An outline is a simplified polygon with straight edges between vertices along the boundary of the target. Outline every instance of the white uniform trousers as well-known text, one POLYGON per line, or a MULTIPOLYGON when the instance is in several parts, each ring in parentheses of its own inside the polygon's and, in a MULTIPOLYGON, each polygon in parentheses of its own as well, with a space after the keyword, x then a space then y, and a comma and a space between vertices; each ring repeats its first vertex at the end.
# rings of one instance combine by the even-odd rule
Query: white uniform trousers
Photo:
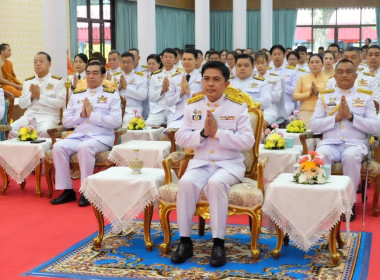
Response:
POLYGON ((203 187, 205 186, 205 191, 210 207, 210 221, 213 238, 217 238, 224 239, 226 230, 226 226, 228 211, 228 196, 230 185, 238 183, 239 179, 232 175, 228 171, 213 164, 209 164, 209 165, 198 168, 191 169, 185 172, 178 184, 177 207, 177 216, 180 235, 182 237, 190 237, 192 231, 193 219, 199 197, 203 187))
POLYGON ((362 152, 357 146, 346 145, 344 144, 340 144, 322 145, 318 146, 316 151, 322 156, 325 163, 330 164, 341 161, 343 166, 343 175, 350 177, 352 181, 355 191, 356 191, 360 182, 361 178, 361 165, 364 154, 362 152))
POLYGON ((165 124, 167 123, 167 119, 165 111, 160 111, 162 112, 154 113, 150 113, 148 118, 146 121, 146 126, 160 125, 165 124))
MULTIPOLYGON (((58 124, 58 119, 53 117, 38 117, 40 118, 36 118, 37 126, 38 137, 41 138, 50 138, 50 137, 47 132, 47 129, 53 128, 57 126, 58 124)), ((23 116, 11 124, 12 130, 9 132, 8 139, 17 138, 20 127, 27 126, 28 124, 28 119, 30 119, 30 117, 23 116)))
POLYGON ((75 153, 78 153, 78 158, 81 175, 81 185, 87 177, 93 174, 95 163, 95 155, 102 151, 111 150, 110 146, 106 145, 91 137, 86 136, 79 139, 72 139, 68 138, 59 141, 54 144, 52 154, 55 167, 55 174, 56 188, 57 190, 68 189, 72 189, 73 187, 70 175, 70 156, 75 153))

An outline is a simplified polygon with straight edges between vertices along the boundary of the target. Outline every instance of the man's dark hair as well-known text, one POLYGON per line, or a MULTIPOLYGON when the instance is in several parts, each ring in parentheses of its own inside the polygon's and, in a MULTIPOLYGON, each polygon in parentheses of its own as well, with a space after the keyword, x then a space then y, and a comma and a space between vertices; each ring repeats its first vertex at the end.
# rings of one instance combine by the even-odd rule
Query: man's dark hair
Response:
POLYGON ((355 69, 355 66, 353 62, 351 60, 347 59, 343 59, 339 61, 336 66, 335 69, 337 69, 340 64, 343 63, 349 63, 353 65, 355 69))
POLYGON ((380 51, 380 46, 378 45, 372 45, 368 47, 368 50, 373 49, 379 49, 380 51))
POLYGON ((358 56, 359 54, 359 57, 361 52, 359 48, 351 46, 348 47, 343 51, 346 52, 352 51, 357 52, 358 56))
POLYGON ((298 52, 306 52, 307 54, 307 48, 305 46, 299 45, 301 46, 297 46, 296 51, 296 52, 300 53, 298 52))
POLYGON ((329 45, 328 48, 329 49, 331 47, 336 47, 338 49, 338 53, 340 53, 340 49, 339 45, 338 45, 334 43, 333 43, 329 45))
POLYGON ((212 50, 211 52, 210 50, 209 57, 212 55, 217 55, 219 58, 219 60, 221 56, 220 53, 218 51, 212 50))
POLYGON ((287 52, 288 50, 292 51, 292 48, 288 47, 286 49, 287 52))
POLYGON ((117 54, 120 58, 120 53, 116 50, 111 50, 108 54, 108 55, 115 54, 117 54))
POLYGON ((10 45, 6 43, 2 43, 1 45, 0 43, 0 52, 5 50, 6 48, 10 46, 10 45))
POLYGON ((365 39, 369 41, 370 44, 372 41, 370 38, 367 38, 365 39))
POLYGON ((324 48, 325 47, 321 46, 317 49, 320 50, 324 50, 324 48))
POLYGON ((239 59, 249 59, 250 63, 253 65, 254 62, 252 56, 251 56, 247 54, 241 54, 237 55, 237 56, 235 60, 235 65, 239 59))
POLYGON ((286 52, 284 47, 283 46, 278 44, 279 45, 273 45, 270 50, 271 51, 269 51, 272 56, 273 51, 276 49, 277 49, 281 50, 284 55, 285 53, 286 52))
POLYGON ((131 57, 133 62, 135 59, 133 53, 129 52, 125 52, 121 54, 121 58, 126 57, 131 57))
POLYGON ((51 62, 51 56, 45 52, 41 51, 36 54, 37 55, 45 55, 48 61, 51 62))
POLYGON ((78 53, 76 56, 75 54, 74 61, 76 57, 79 57, 83 62, 87 64, 88 62, 88 58, 86 54, 82 53, 78 53))
POLYGON ((288 59, 290 55, 292 55, 296 56, 299 61, 300 57, 299 53, 295 51, 292 51, 290 52, 286 55, 286 59, 288 59))
POLYGON ((139 54, 139 50, 136 48, 131 48, 128 50, 128 52, 132 51, 136 51, 137 53, 138 54, 139 54))
POLYGON ((205 70, 209 68, 218 69, 222 74, 226 82, 227 81, 228 81, 230 76, 230 72, 227 66, 225 66, 225 64, 219 61, 209 61, 202 66, 201 73, 202 77, 203 77, 205 70))
POLYGON ((91 59, 90 60, 86 66, 86 72, 89 66, 99 66, 101 71, 101 73, 102 75, 106 73, 106 69, 104 65, 100 61, 93 58, 91 59))
POLYGON ((163 57, 164 53, 168 53, 173 54, 175 58, 178 56, 176 51, 172 48, 166 48, 162 51, 162 55, 163 57))
POLYGON ((361 48, 362 52, 364 49, 368 49, 370 47, 367 45, 363 45, 361 48))
POLYGON ((197 53, 198 56, 200 53, 203 58, 203 54, 202 50, 198 49, 195 49, 195 50, 197 53))
POLYGON ((182 54, 188 53, 193 54, 193 55, 195 59, 196 60, 198 56, 198 55, 195 49, 192 49, 188 48, 184 50, 182 54))

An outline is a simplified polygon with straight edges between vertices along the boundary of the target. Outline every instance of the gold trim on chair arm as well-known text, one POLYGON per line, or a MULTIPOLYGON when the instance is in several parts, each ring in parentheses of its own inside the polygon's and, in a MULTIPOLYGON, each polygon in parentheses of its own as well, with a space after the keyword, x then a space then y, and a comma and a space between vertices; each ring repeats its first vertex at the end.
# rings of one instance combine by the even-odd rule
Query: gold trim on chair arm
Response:
POLYGON ((308 132, 304 132, 299 135, 299 137, 301 144, 303 148, 303 155, 306 155, 308 153, 308 149, 306 141, 306 139, 319 138, 323 139, 322 138, 322 134, 314 134, 313 132, 309 131, 308 132))
POLYGON ((56 142, 56 138, 62 138, 62 132, 70 130, 73 130, 73 128, 69 129, 66 128, 62 125, 60 125, 54 128, 48 129, 47 132, 50 137, 52 141, 52 145, 56 142))
POLYGON ((258 158, 257 169, 257 186, 262 192, 264 197, 265 197, 264 182, 264 171, 268 158, 266 157, 261 156, 258 158))
POLYGON ((119 143, 120 137, 125 134, 127 133, 127 128, 119 127, 121 128, 115 129, 115 136, 114 145, 118 145, 119 143))

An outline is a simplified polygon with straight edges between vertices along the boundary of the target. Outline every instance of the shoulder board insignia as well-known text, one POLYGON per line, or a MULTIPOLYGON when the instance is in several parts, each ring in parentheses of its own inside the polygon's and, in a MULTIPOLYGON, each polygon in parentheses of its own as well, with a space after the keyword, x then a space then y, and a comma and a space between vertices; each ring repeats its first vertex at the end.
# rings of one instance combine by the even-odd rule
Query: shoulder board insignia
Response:
POLYGON ((177 70, 177 72, 175 72, 175 73, 170 76, 173 77, 181 73, 182 72, 177 70))
POLYGON ((135 74, 142 76, 144 75, 144 73, 137 71, 135 71, 135 74))
POLYGON ((62 77, 54 75, 50 76, 55 79, 60 80, 62 79, 62 77))
POLYGON ((147 69, 148 67, 149 66, 143 65, 140 67, 147 69))
POLYGON ((272 72, 270 73, 269 74, 269 75, 276 76, 280 76, 277 74, 272 72))
POLYGON ((34 76, 31 76, 25 79, 25 81, 31 80, 31 79, 35 78, 35 74, 34 76))
POLYGON ((363 72, 363 74, 369 76, 374 77, 376 76, 372 73, 368 72, 363 72))
POLYGON ((162 69, 156 70, 157 71, 153 72, 153 76, 155 74, 157 74, 163 71, 164 68, 160 68, 162 69))
POLYGON ((263 77, 259 77, 255 75, 253 78, 259 80, 263 81, 266 79, 263 77))
POLYGON ((249 110, 253 108, 260 109, 261 105, 259 102, 255 102, 250 95, 243 92, 231 86, 229 86, 225 89, 224 94, 226 97, 228 99, 239 104, 246 103, 247 106, 249 110), (242 103, 239 102, 241 101, 242 103))
POLYGON ((204 98, 204 94, 202 93, 200 93, 192 97, 187 100, 187 104, 190 104, 198 101, 203 99, 204 98))
POLYGON ((325 90, 323 90, 319 91, 320 94, 324 94, 331 93, 335 92, 335 89, 333 88, 325 90))
POLYGON ((334 75, 332 75, 328 78, 330 79, 334 78, 334 75))
POLYGON ((297 68, 297 70, 303 72, 307 72, 305 70, 301 68, 297 68))
POLYGON ((368 95, 372 95, 373 93, 373 91, 360 88, 358 88, 357 91, 361 93, 367 94, 368 95))
POLYGON ((122 71, 117 72, 113 73, 113 76, 116 76, 122 73, 122 71))
POLYGON ((268 66, 267 69, 268 70, 272 69, 272 67, 270 66, 268 66))
POLYGON ((177 70, 183 71, 184 69, 180 67, 176 67, 177 70))
POLYGON ((103 90, 104 92, 113 93, 117 90, 114 89, 112 89, 110 88, 104 87, 103 90))
POLYGON ((286 68, 294 70, 297 69, 295 67, 290 65, 286 65, 286 68))
POLYGON ((365 69, 363 67, 359 67, 358 70, 359 71, 363 71, 365 69))
POLYGON ((235 78, 234 77, 232 74, 229 78, 230 80, 235 78))
POLYGON ((77 89, 79 90, 74 90, 73 94, 74 93, 75 94, 82 93, 87 91, 87 89, 77 89))

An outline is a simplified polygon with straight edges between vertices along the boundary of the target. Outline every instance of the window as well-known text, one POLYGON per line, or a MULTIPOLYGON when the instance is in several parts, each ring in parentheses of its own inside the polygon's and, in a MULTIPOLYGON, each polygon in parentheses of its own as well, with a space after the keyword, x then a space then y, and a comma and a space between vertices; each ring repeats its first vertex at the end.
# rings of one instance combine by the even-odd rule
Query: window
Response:
POLYGON ((94 52, 99 52, 106 56, 115 45, 114 26, 114 0, 77 0, 77 26, 78 48, 78 53, 86 53, 88 56, 94 52))
POLYGON ((330 43, 336 43, 342 48, 349 46, 359 47, 363 46, 366 38, 371 38, 373 44, 377 44, 378 41, 376 27, 376 13, 375 8, 327 8, 319 9, 299 9, 297 13, 297 25, 295 35, 295 48, 299 45, 305 45, 309 51, 317 52, 319 47, 322 46, 326 49, 330 43))

